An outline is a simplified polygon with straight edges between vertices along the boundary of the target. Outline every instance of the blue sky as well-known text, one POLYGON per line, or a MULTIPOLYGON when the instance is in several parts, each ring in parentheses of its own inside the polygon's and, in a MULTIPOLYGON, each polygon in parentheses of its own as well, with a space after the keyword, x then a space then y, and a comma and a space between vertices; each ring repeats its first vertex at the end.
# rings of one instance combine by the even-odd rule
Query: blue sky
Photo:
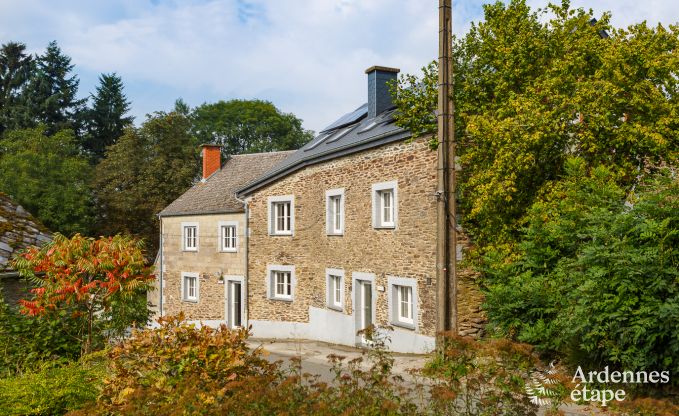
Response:
MULTIPOLYGON (((420 67, 435 58, 437 50, 437 0, 416 0, 1 0, 0 5, 0 44, 11 40, 25 42, 31 52, 42 52, 49 41, 56 40, 67 55, 71 56, 81 81, 81 96, 94 91, 99 73, 117 72, 123 79, 137 124, 152 110, 170 110, 176 98, 181 97, 191 106, 235 98, 270 100, 285 112, 292 112, 303 119, 305 127, 317 131, 366 100, 365 69, 375 64, 401 68, 402 72, 418 73, 420 67)), ((675 0, 616 0, 590 1, 572 0, 574 6, 593 8, 596 14, 612 11, 614 25, 623 26, 646 19, 650 24, 679 22, 679 3, 675 0)), ((454 31, 459 34, 467 30, 471 21, 478 21, 482 14, 482 1, 463 0, 454 2, 454 31)), ((527 0, 533 7, 543 7, 547 1, 527 0)))

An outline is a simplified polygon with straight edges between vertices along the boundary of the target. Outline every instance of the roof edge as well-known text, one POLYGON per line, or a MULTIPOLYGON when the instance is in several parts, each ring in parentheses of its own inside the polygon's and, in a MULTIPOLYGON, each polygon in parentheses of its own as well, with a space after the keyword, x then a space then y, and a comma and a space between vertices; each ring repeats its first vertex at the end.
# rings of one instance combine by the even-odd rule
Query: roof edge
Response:
POLYGON ((332 150, 325 153, 318 154, 311 158, 307 159, 303 159, 289 166, 287 166, 263 179, 259 179, 237 190, 236 193, 237 197, 247 196, 253 192, 265 186, 299 170, 304 167, 367 150, 404 139, 412 136, 410 132, 406 130, 402 130, 396 133, 390 132, 386 132, 381 135, 375 136, 360 142, 354 143, 348 146, 332 150))

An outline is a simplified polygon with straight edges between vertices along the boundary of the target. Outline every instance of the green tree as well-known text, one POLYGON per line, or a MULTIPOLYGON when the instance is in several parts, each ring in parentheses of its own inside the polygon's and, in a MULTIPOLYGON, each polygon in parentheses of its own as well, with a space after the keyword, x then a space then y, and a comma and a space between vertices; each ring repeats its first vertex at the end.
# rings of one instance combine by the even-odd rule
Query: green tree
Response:
MULTIPOLYGON (((679 147, 679 84, 676 70, 679 66, 679 30, 677 26, 649 28, 645 23, 622 29, 611 28, 607 14, 597 21, 591 12, 571 8, 567 0, 540 13, 532 12, 523 0, 514 0, 506 4, 498 2, 484 6, 485 20, 471 27, 468 34, 454 42, 455 75, 456 129, 462 171, 459 177, 459 189, 466 227, 481 245, 511 243, 516 236, 519 221, 544 184, 564 173, 564 162, 569 155, 581 156, 591 167, 604 163, 610 166, 620 184, 631 187, 640 168, 664 160, 672 163, 677 160, 679 147)), ((397 122, 417 134, 433 134, 436 130, 436 120, 432 115, 436 105, 436 69, 430 65, 423 81, 413 76, 401 78, 396 101, 400 111, 397 122)))
POLYGON ((25 122, 26 111, 22 97, 22 91, 30 77, 33 66, 32 57, 26 53, 26 44, 15 42, 9 42, 0 46, 0 136, 4 130, 22 127, 22 122, 25 122))
POLYGON ((129 233, 144 239, 152 254, 157 247, 158 229, 157 213, 188 189, 197 177, 199 166, 197 141, 189 134, 190 122, 186 116, 173 112, 171 113, 156 113, 148 118, 140 128, 128 127, 119 141, 108 148, 106 156, 96 168, 94 186, 96 198, 100 211, 97 228, 101 234, 110 235, 120 233, 129 233))
POLYGON ((24 98, 28 107, 31 121, 35 123, 44 123, 47 127, 47 131, 50 135, 64 128, 71 128, 78 134, 81 128, 83 108, 85 101, 76 97, 79 85, 79 81, 76 75, 71 75, 74 66, 71 62, 71 58, 64 54, 55 41, 51 41, 44 53, 36 58, 36 68, 24 92, 24 98))
POLYGON ((106 148, 116 142, 122 135, 125 128, 133 123, 133 117, 126 116, 130 109, 130 104, 123 92, 124 85, 120 77, 116 73, 99 75, 99 84, 93 97, 93 104, 87 115, 88 131, 85 144, 85 148, 91 152, 95 160, 101 160, 104 156, 106 148))
POLYGON ((10 195, 20 204, 39 219, 51 230, 70 235, 77 232, 86 233, 90 230, 92 219, 92 200, 88 184, 91 178, 92 171, 87 159, 81 155, 72 130, 63 130, 49 136, 46 126, 40 126, 32 129, 9 131, 0 139, 0 190, 10 195))
POLYGON ((191 117, 192 121, 192 132, 201 143, 221 144, 225 156, 236 154, 298 149, 312 138, 312 132, 302 129, 302 121, 292 114, 280 112, 271 102, 257 100, 231 100, 208 104, 203 104, 194 109, 191 117))

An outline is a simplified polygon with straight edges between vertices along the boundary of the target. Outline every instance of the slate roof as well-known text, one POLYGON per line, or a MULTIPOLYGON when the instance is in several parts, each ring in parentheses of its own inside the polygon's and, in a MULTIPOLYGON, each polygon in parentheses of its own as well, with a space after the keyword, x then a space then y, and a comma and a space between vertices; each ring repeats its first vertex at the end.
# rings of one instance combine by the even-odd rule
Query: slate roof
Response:
POLYGON ((243 186, 238 191, 239 196, 245 196, 258 189, 306 166, 339 157, 410 137, 410 132, 395 125, 393 115, 396 110, 392 108, 379 114, 373 118, 367 118, 368 104, 364 104, 355 110, 343 116, 320 132, 315 138, 287 158, 276 165, 254 181, 243 186))
POLYGON ((281 161, 296 151, 275 152, 235 155, 230 158, 222 167, 204 182, 199 182, 192 187, 160 212, 159 216, 175 216, 209 214, 244 212, 243 204, 234 197, 237 189, 253 181, 281 161))

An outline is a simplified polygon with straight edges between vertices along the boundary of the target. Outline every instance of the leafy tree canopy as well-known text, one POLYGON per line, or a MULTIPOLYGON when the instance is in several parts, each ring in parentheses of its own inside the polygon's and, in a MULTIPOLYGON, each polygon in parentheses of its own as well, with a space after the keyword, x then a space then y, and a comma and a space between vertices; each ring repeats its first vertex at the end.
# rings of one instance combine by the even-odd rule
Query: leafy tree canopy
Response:
POLYGON ((192 132, 198 139, 199 143, 210 143, 223 145, 223 152, 225 156, 244 153, 263 152, 298 149, 312 138, 312 132, 302 129, 302 121, 292 114, 280 112, 271 102, 256 100, 231 100, 208 104, 203 104, 194 109, 191 116, 192 122, 192 132))
MULTIPOLYGON (((611 27, 608 13, 596 21, 591 11, 571 8, 568 0, 535 13, 521 0, 514 0, 506 4, 499 2, 484 6, 485 20, 472 26, 467 35, 454 41, 456 124, 459 156, 462 167, 459 188, 466 227, 482 245, 508 243, 515 237, 519 221, 545 183, 563 174, 566 157, 573 155, 581 157, 590 166, 608 164, 618 183, 629 186, 635 182, 639 170, 662 161, 676 163, 679 153, 679 26, 649 28, 644 22, 622 30, 611 27)), ((417 135, 436 134, 436 66, 425 68, 423 81, 410 75, 401 79, 396 100, 400 113, 397 122, 417 135)))
POLYGON ((92 171, 87 159, 81 155, 72 130, 63 130, 49 136, 44 125, 31 129, 8 131, 0 140, 0 190, 10 195, 20 204, 39 219, 50 229, 68 235, 78 232, 88 232, 92 223, 92 202, 88 186, 92 171))
POLYGON ((96 198, 101 208, 98 220, 98 229, 105 234, 128 233, 144 238, 151 253, 157 246, 157 213, 189 188, 197 177, 199 168, 198 145, 194 137, 189 134, 190 122, 186 116, 175 112, 169 113, 156 113, 148 118, 140 128, 128 127, 121 138, 107 150, 106 156, 96 168, 94 186, 96 198))

